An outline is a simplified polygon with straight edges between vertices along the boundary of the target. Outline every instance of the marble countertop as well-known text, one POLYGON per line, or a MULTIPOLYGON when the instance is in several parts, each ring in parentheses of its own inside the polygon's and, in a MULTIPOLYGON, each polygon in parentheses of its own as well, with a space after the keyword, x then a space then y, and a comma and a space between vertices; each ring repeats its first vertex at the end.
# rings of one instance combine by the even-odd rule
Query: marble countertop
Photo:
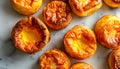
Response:
MULTIPOLYGON (((112 14, 118 16, 120 16, 120 9, 112 9, 107 6, 103 3, 103 5, 101 9, 100 9, 92 15, 87 17, 83 17, 83 18, 77 16, 73 14, 73 18, 69 26, 66 28, 62 30, 56 31, 50 30, 51 34, 51 39, 49 43, 47 45, 43 50, 38 52, 34 54, 27 54, 20 51, 15 48, 10 38, 10 36, 11 30, 14 25, 20 18, 25 17, 15 12, 11 6, 10 2, 9 1, 11 0, 0 0, 0 69, 39 69, 38 63, 38 59, 41 54, 42 54, 47 50, 53 48, 58 48, 62 49, 63 48, 63 44, 62 40, 65 33, 71 28, 76 25, 82 25, 87 27, 93 29, 93 27, 98 19, 104 15, 108 14, 112 14)), ((107 61, 108 54, 110 50, 103 47, 98 44, 98 47, 96 53, 91 57, 85 60, 77 60, 70 58, 72 63, 80 61, 83 61, 88 63, 93 66, 94 69, 109 69, 109 67, 107 61)), ((39 11, 32 16, 40 17, 44 6, 48 3, 48 0, 43 0, 43 4, 39 11)))

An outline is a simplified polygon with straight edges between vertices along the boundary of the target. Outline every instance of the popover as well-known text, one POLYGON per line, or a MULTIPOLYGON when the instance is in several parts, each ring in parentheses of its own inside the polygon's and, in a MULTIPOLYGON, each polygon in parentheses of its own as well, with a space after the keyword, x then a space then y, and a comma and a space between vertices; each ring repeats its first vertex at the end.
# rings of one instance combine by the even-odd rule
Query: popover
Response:
POLYGON ((25 15, 29 15, 33 14, 38 11, 42 4, 42 0, 10 0, 12 7, 19 13, 25 15))
POLYGON ((40 57, 39 62, 40 69, 69 69, 70 67, 70 60, 69 59, 64 52, 58 49, 51 49, 49 50, 48 50, 40 57))
POLYGON ((40 20, 36 17, 30 16, 29 17, 25 17, 21 19, 21 20, 16 23, 11 32, 11 38, 16 48, 24 52, 29 53, 34 53, 40 50, 49 42, 50 38, 50 34, 45 24, 40 20))
POLYGON ((94 54, 96 50, 97 47, 96 42, 96 38, 92 30, 89 29, 83 26, 77 25, 75 26, 66 33, 64 37, 64 47, 67 53, 72 57, 76 59, 80 59, 80 60, 88 58, 94 54))
POLYGON ((110 7, 113 8, 120 8, 120 0, 103 0, 105 3, 106 4, 110 7))
POLYGON ((84 62, 79 62, 72 64, 72 65, 70 69, 92 69, 94 68, 90 65, 84 62))
POLYGON ((92 14, 98 10, 100 8, 101 8, 102 5, 102 1, 100 0, 69 0, 69 3, 71 7, 73 12, 77 15, 83 17, 84 16, 88 16, 92 14))
POLYGON ((112 15, 106 15, 104 16, 98 20, 95 26, 94 31, 96 35, 97 41, 103 46, 111 49, 115 49, 120 46, 120 18, 116 16, 112 15))
POLYGON ((64 28, 68 26, 69 25, 72 18, 70 9, 69 5, 62 1, 53 1, 51 2, 44 8, 43 13, 44 20, 47 26, 55 30, 59 30, 64 28))
POLYGON ((110 69, 120 69, 120 47, 119 49, 113 50, 109 55, 108 59, 108 63, 110 67, 110 69))

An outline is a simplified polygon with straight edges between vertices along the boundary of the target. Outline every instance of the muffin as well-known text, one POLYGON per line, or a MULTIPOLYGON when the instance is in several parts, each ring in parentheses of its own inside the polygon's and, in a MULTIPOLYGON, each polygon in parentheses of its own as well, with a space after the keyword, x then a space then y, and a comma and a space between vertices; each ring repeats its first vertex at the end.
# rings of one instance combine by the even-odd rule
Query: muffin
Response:
POLYGON ((93 69, 92 66, 84 62, 79 62, 72 64, 72 65, 70 69, 93 69))
POLYGON ((115 49, 120 46, 120 18, 116 16, 112 15, 106 15, 104 16, 98 20, 95 26, 94 31, 96 35, 97 41, 103 46, 107 48, 114 49, 115 49))
POLYGON ((46 26, 42 21, 35 17, 31 16, 27 17, 25 17, 21 19, 21 20, 16 23, 11 32, 11 38, 16 48, 24 52, 29 53, 34 53, 40 50, 48 43, 50 38, 50 34, 46 26))
POLYGON ((19 13, 25 15, 29 15, 33 14, 39 10, 39 9, 42 4, 42 0, 10 0, 12 7, 19 13))
POLYGON ((69 59, 64 52, 58 49, 51 49, 49 50, 48 50, 40 57, 39 62, 40 69, 69 69, 70 67, 70 60, 69 59))
POLYGON ((65 34, 64 38, 63 42, 64 40, 64 47, 67 53, 72 57, 76 59, 80 59, 80 60, 88 58, 94 54, 96 50, 97 47, 96 42, 96 38, 92 30, 89 29, 83 26, 77 25, 75 26, 71 29, 65 34))
POLYGON ((102 4, 102 1, 100 0, 69 0, 69 3, 71 7, 73 12, 77 15, 83 17, 84 16, 88 16, 92 14, 100 8, 101 8, 102 4))
POLYGON ((108 61, 110 68, 111 69, 120 69, 120 48, 115 50, 114 50, 109 54, 108 61))
POLYGON ((53 1, 51 2, 44 8, 43 13, 44 20, 46 25, 50 28, 54 29, 55 30, 59 30, 64 28, 68 26, 69 25, 72 18, 70 8, 65 2, 61 1, 53 1))
POLYGON ((103 0, 105 4, 107 4, 109 7, 114 8, 120 8, 120 0, 103 0))

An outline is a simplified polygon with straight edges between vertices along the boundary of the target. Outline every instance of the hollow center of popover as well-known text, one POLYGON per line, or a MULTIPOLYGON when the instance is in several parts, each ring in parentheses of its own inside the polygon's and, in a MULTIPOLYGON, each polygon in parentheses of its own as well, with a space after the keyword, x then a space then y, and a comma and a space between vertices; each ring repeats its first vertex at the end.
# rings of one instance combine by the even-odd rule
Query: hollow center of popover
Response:
POLYGON ((40 40, 41 39, 40 34, 37 30, 38 29, 33 29, 27 28, 23 30, 22 30, 21 34, 18 36, 22 38, 21 39, 25 42, 36 42, 40 40))

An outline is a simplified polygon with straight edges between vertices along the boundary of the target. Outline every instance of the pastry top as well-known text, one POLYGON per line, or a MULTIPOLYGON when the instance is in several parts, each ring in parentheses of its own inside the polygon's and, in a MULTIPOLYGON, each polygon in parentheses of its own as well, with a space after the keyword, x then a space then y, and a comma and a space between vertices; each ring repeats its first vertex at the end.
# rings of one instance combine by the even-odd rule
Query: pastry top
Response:
POLYGON ((25 52, 29 53, 33 53, 37 51, 42 49, 48 42, 50 37, 50 34, 47 28, 42 21, 41 22, 38 18, 30 16, 31 17, 26 17, 22 18, 19 22, 17 22, 13 28, 12 32, 11 33, 11 37, 13 41, 13 42, 18 49, 25 52))
POLYGON ((120 8, 120 0, 103 0, 109 7, 116 8, 120 8))
POLYGON ((101 0, 70 0, 74 7, 74 9, 75 7, 77 11, 83 12, 92 8, 101 3, 101 0))
POLYGON ((42 3, 42 0, 10 0, 11 3, 14 9, 19 13, 25 15, 30 15, 34 13, 39 10, 40 7, 42 3))
POLYGON ((85 59, 89 57, 95 53, 97 47, 96 44, 96 39, 94 33, 89 29, 85 27, 78 25, 75 26, 66 33, 64 37, 64 47, 67 53, 72 57, 76 59, 85 59))
POLYGON ((93 69, 92 66, 84 62, 79 62, 72 64, 72 65, 70 69, 93 69))
POLYGON ((113 50, 110 54, 108 59, 109 65, 111 69, 119 69, 120 67, 120 63, 119 65, 120 59, 120 49, 116 49, 118 50, 113 50))
POLYGON ((69 59, 65 54, 65 53, 58 49, 51 49, 47 51, 40 57, 39 62, 39 64, 41 69, 69 69, 70 65, 70 60, 69 59))
POLYGON ((120 29, 120 18, 116 16, 112 15, 106 15, 104 16, 98 20, 98 22, 96 24, 94 29, 98 42, 102 45, 108 48, 114 49, 120 46, 120 31, 119 33, 120 29))
POLYGON ((65 2, 59 1, 54 1, 50 2, 47 6, 48 7, 45 7, 43 12, 44 20, 46 24, 47 25, 49 25, 47 26, 53 29, 57 29, 55 30, 65 28, 70 22, 72 18, 70 9, 69 4, 68 6, 65 2))

